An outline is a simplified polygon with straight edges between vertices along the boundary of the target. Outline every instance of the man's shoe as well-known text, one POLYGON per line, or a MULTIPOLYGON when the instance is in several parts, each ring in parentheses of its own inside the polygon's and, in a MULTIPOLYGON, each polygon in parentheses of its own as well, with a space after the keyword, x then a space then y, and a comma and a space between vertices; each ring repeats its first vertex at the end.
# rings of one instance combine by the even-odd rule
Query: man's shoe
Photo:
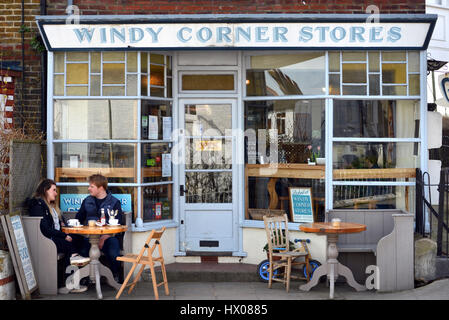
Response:
POLYGON ((75 288, 70 291, 72 293, 81 293, 87 291, 88 287, 87 289, 87 286, 80 285, 79 288, 80 289, 77 289, 75 288))
POLYGON ((70 290, 66 287, 62 287, 58 289, 58 294, 67 294, 71 292, 71 290, 70 290))

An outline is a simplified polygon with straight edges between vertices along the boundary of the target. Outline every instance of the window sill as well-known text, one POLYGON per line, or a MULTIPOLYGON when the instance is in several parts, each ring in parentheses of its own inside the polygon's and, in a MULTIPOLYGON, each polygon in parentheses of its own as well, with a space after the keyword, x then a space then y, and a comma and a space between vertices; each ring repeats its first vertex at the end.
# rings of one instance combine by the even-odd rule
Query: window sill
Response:
POLYGON ((173 220, 162 220, 164 221, 150 222, 144 222, 142 227, 138 227, 133 223, 131 227, 131 232, 145 232, 150 231, 154 229, 159 229, 165 226, 167 228, 172 228, 178 227, 179 223, 173 220))
MULTIPOLYGON (((241 226, 245 228, 256 228, 263 229, 265 228, 263 220, 244 220, 241 226)), ((293 222, 289 222, 288 225, 289 231, 299 231, 299 227, 302 223, 293 222)))

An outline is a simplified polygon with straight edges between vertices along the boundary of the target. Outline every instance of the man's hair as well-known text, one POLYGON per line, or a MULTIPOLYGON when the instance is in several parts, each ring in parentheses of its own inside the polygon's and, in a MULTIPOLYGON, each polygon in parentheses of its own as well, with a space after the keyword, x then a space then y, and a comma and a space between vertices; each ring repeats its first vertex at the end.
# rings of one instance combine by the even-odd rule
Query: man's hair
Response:
POLYGON ((105 191, 106 190, 108 185, 108 181, 106 177, 100 174, 93 174, 95 175, 91 175, 88 179, 88 182, 93 184, 97 187, 103 187, 105 191))

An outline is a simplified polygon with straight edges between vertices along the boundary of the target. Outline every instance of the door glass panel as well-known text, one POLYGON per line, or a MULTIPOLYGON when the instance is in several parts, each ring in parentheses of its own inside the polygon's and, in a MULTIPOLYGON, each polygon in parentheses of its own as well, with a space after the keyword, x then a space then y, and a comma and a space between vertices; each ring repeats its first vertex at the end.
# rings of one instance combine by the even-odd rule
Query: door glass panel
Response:
POLYGON ((185 187, 186 191, 185 200, 186 203, 232 203, 232 172, 186 172, 185 181, 185 187))
POLYGON ((186 169, 232 169, 232 139, 228 138, 216 139, 209 138, 205 139, 197 138, 186 138, 186 169))
POLYGON ((225 136, 227 129, 232 129, 232 113, 231 104, 194 104, 185 106, 185 124, 186 136, 225 136))

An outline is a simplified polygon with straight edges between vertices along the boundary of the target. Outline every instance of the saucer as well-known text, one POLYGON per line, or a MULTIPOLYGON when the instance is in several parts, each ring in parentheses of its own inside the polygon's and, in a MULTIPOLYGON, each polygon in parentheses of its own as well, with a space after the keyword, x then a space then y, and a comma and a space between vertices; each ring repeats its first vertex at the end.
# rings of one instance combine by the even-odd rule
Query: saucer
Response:
POLYGON ((112 224, 108 223, 109 226, 120 226, 120 224, 116 223, 118 224, 112 224))

